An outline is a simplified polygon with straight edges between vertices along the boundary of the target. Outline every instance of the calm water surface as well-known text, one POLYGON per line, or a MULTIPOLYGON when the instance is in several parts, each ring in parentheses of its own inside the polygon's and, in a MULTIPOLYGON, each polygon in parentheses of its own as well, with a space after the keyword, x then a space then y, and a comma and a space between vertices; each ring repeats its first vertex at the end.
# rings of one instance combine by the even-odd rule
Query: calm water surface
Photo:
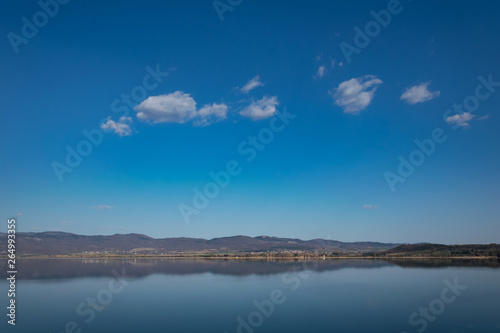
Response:
POLYGON ((422 260, 389 262, 380 260, 326 260, 313 262, 192 260, 23 260, 18 262, 17 301, 16 327, 7 324, 6 310, 8 285, 5 278, 6 262, 2 260, 0 290, 3 307, 1 332, 91 332, 98 333, 123 332, 220 332, 261 333, 298 332, 385 332, 500 332, 500 269, 497 261, 438 261, 422 260))

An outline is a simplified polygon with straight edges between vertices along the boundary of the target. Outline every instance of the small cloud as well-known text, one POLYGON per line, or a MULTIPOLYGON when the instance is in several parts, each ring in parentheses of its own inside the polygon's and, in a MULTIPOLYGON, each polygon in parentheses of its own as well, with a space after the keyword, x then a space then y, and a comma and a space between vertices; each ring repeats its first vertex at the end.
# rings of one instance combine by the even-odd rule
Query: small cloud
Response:
POLYGON ((319 78, 323 77, 326 73, 326 67, 324 66, 320 66, 317 71, 316 76, 315 74, 314 78, 319 78))
POLYGON ((270 97, 264 96, 261 100, 253 102, 248 106, 241 111, 240 110, 240 115, 246 117, 250 118, 254 121, 265 119, 274 116, 276 112, 276 106, 278 105, 278 101, 276 96, 270 97))
POLYGON ((383 82, 374 75, 364 75, 366 76, 351 79, 343 82, 336 88, 329 92, 335 101, 335 104, 343 108, 345 113, 349 113, 356 114, 365 109, 370 104, 379 85, 383 82))
POLYGON ((480 120, 485 120, 489 118, 491 116, 489 115, 485 115, 477 119, 480 120))
POLYGON ((115 134, 117 134, 121 136, 127 136, 131 135, 132 131, 129 124, 133 123, 132 122, 132 118, 130 117, 120 117, 118 122, 113 121, 110 116, 108 117, 106 122, 101 124, 101 128, 104 130, 113 130, 115 134))
POLYGON ((378 205, 368 204, 366 204, 361 206, 363 207, 361 208, 366 209, 378 209, 378 205))
POLYGON ((203 127, 211 125, 211 124, 227 118, 228 107, 225 103, 218 104, 214 103, 211 105, 206 105, 198 111, 197 116, 200 119, 196 119, 192 125, 199 127, 203 127))
POLYGON ((242 92, 247 94, 248 93, 252 90, 260 86, 261 86, 265 85, 260 81, 260 77, 261 76, 257 75, 243 86, 240 90, 242 92))
POLYGON ((339 67, 343 67, 344 63, 343 65, 343 62, 339 62, 338 66, 339 64, 339 67))
POLYGON ((100 205, 90 207, 90 208, 100 210, 108 210, 112 208, 113 208, 113 206, 105 205, 100 204, 100 205))
POLYGON ((446 118, 446 122, 450 125, 455 125, 461 127, 466 127, 470 126, 468 122, 475 116, 469 112, 465 112, 461 114, 456 114, 452 116, 450 116, 446 118))
POLYGON ((134 108, 137 113, 137 118, 144 120, 150 120, 154 123, 163 123, 167 122, 184 123, 190 120, 196 116, 196 102, 190 95, 181 91, 177 91, 168 95, 151 96, 149 97, 134 108))
POLYGON ((196 107, 196 101, 188 94, 181 91, 177 91, 170 94, 149 97, 134 108, 137 112, 137 118, 144 120, 150 120, 154 123, 172 122, 181 124, 193 120, 193 125, 199 127, 207 126, 227 118, 228 107, 225 103, 216 104, 218 103, 207 104, 198 111, 196 107))
POLYGON ((15 215, 17 216, 23 216, 23 213, 20 212, 15 215))
POLYGON ((322 53, 316 56, 316 62, 319 62, 322 58, 323 54, 322 53))
POLYGON ((426 82, 419 85, 407 88, 400 98, 410 104, 414 104, 424 102, 430 100, 439 96, 440 95, 440 91, 429 92, 428 86, 431 82, 426 82))
POLYGON ((332 69, 333 67, 334 69, 336 62, 336 60, 335 59, 331 59, 330 65, 332 69))

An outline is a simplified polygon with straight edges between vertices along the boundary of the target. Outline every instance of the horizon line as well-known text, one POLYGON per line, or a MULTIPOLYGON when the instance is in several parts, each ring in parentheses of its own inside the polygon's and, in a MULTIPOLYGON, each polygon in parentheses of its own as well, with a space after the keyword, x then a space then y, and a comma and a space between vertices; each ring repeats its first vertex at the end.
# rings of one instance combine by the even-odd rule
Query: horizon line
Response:
MULTIPOLYGON (((182 238, 199 239, 208 241, 216 239, 239 237, 257 238, 262 237, 294 240, 307 241, 319 240, 330 241, 345 243, 371 243, 388 244, 409 245, 423 244, 446 245, 485 245, 500 244, 500 243, 463 243, 447 244, 441 243, 419 242, 414 243, 402 242, 391 242, 369 241, 344 241, 333 239, 318 238, 308 239, 295 238, 274 236, 265 235, 253 236, 255 237, 240 234, 231 236, 226 236, 210 238, 193 237, 183 236, 176 237, 156 238, 149 236, 149 235, 131 232, 132 233, 117 233, 110 235, 95 234, 91 235, 78 234, 76 233, 61 231, 52 231, 48 230, 46 231, 28 231, 18 232, 15 234, 20 234, 33 233, 37 234, 48 233, 57 233, 81 236, 92 237, 99 236, 108 237, 120 235, 138 235, 148 237, 152 239, 158 240, 165 239, 176 239, 182 238)), ((6 234, 8 233, 0 232, 0 234, 6 234)))

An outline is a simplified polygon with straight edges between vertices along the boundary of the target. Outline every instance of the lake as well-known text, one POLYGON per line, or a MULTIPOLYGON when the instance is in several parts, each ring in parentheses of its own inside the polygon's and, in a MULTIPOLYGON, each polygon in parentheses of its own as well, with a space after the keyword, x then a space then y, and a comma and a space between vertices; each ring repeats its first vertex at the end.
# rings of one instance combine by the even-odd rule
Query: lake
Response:
POLYGON ((26 259, 17 261, 18 271, 16 286, 16 327, 7 323, 8 289, 6 260, 2 260, 0 290, 2 302, 1 332, 50 332, 54 333, 167 332, 236 332, 245 333, 316 332, 376 332, 500 332, 500 270, 497 260, 392 260, 331 259, 316 261, 277 261, 142 259, 26 259))

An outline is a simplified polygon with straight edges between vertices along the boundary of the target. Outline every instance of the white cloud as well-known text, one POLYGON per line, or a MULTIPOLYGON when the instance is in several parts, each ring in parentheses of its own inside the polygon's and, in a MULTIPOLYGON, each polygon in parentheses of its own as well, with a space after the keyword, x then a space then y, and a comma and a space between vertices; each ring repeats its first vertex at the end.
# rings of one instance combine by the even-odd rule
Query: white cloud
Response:
POLYGON ((137 118, 144 120, 152 120, 153 123, 173 122, 181 124, 193 120, 193 126, 203 127, 217 122, 227 117, 228 107, 225 103, 216 104, 218 103, 207 104, 198 111, 196 107, 196 101, 188 94, 181 91, 177 91, 166 95, 153 96, 149 97, 134 108, 137 112, 137 118))
POLYGON ((121 136, 128 136, 132 134, 132 131, 129 124, 133 123, 132 122, 132 118, 130 117, 120 117, 118 122, 113 121, 109 115, 106 122, 101 124, 101 128, 104 130, 113 130, 115 134, 117 134, 121 136))
POLYGON ((260 81, 260 77, 261 76, 257 75, 243 86, 240 90, 244 93, 248 93, 255 88, 265 85, 260 81))
POLYGON ((465 112, 461 114, 456 114, 452 116, 450 116, 446 118, 446 122, 451 125, 456 125, 462 127, 466 127, 470 126, 468 122, 475 116, 469 112, 465 112))
POLYGON ((414 104, 427 101, 439 96, 440 95, 440 91, 429 92, 428 86, 431 82, 426 82, 419 85, 407 88, 400 98, 410 104, 414 104))
POLYGON ((335 104, 343 108, 345 113, 351 113, 355 114, 364 109, 370 104, 378 87, 383 82, 375 76, 371 75, 365 75, 365 76, 348 80, 343 82, 336 88, 330 92, 335 100, 335 104))
POLYGON ((193 124, 194 126, 203 127, 207 126, 211 124, 227 118, 228 107, 225 103, 218 104, 214 103, 211 105, 206 105, 198 111, 197 116, 193 124))
POLYGON ((91 207, 91 208, 99 210, 108 210, 114 207, 112 206, 99 204, 99 205, 91 207))
POLYGON ((176 92, 166 95, 153 96, 149 97, 134 108, 137 112, 137 117, 142 120, 151 120, 155 123, 173 122, 178 123, 184 123, 190 120, 196 116, 196 102, 190 95, 180 91, 176 91, 176 92))
POLYGON ((366 204, 361 206, 363 207, 361 208, 366 209, 378 209, 378 205, 368 204, 366 204))
POLYGON ((317 71, 316 76, 315 74, 314 78, 319 78, 323 77, 326 73, 326 67, 324 66, 320 66, 317 71))
POLYGON ((228 107, 224 103, 218 104, 214 103, 211 105, 206 105, 198 111, 198 117, 200 117, 204 118, 209 116, 214 115, 219 118, 226 118, 228 107))
POLYGON ((253 102, 248 106, 241 111, 240 110, 240 115, 246 117, 250 118, 255 121, 265 119, 274 116, 276 112, 276 106, 278 105, 277 96, 270 97, 264 96, 261 100, 253 102))
POLYGON ((15 215, 17 216, 23 216, 23 213, 20 212, 15 215))

